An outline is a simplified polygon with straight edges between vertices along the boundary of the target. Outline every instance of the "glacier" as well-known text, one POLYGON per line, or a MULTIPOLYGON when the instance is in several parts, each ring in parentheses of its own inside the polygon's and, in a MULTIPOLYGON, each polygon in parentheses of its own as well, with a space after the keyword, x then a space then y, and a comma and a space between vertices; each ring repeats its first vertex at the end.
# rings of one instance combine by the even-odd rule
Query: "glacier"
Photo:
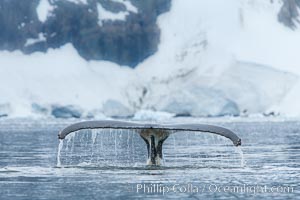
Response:
MULTIPOLYGON (((278 14, 283 4, 282 0, 229 0, 225 1, 213 0, 173 0, 171 10, 159 16, 157 23, 161 31, 160 42, 157 52, 142 62, 134 69, 107 61, 85 61, 71 44, 67 44, 57 49, 50 49, 45 53, 37 52, 30 55, 25 55, 19 51, 0 51, 0 116, 18 117, 51 116, 57 105, 61 107, 74 108, 68 113, 72 116, 72 110, 76 111, 76 116, 91 117, 132 117, 138 119, 143 119, 142 115, 156 116, 153 112, 161 113, 166 118, 173 116, 186 116, 203 117, 207 116, 242 115, 246 116, 259 113, 268 115, 273 113, 288 117, 300 117, 300 108, 298 104, 300 100, 300 61, 297 55, 300 50, 300 34, 299 29, 292 30, 278 21, 278 14)), ((50 13, 41 11, 41 21, 50 13)))

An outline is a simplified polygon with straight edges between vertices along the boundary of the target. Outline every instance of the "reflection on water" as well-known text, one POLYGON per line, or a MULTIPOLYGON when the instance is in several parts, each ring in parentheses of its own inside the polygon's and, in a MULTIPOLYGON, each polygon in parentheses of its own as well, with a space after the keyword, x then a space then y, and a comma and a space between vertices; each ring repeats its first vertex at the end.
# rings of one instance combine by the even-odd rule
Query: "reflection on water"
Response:
POLYGON ((167 197, 180 199, 185 198, 199 199, 204 198, 241 198, 245 197, 278 199, 298 197, 300 188, 299 180, 300 170, 300 141, 299 136, 300 124, 296 122, 268 122, 260 123, 256 122, 224 123, 220 124, 233 130, 242 138, 243 146, 239 149, 233 146, 230 140, 216 135, 203 133, 185 132, 173 134, 167 139, 164 145, 164 165, 158 167, 145 165, 147 157, 147 150, 143 140, 133 131, 92 130, 81 131, 68 135, 62 145, 57 138, 58 130, 65 126, 67 122, 49 122, 43 123, 31 121, 25 122, 0 121, 0 199, 55 199, 70 198, 74 199, 133 198, 158 198, 167 197), (224 187, 237 186, 251 189, 247 191, 224 191, 224 187), (269 191, 273 187, 279 187, 278 191, 269 191), (287 186, 294 189, 287 192, 287 186), (259 190, 260 186, 269 190, 259 190))

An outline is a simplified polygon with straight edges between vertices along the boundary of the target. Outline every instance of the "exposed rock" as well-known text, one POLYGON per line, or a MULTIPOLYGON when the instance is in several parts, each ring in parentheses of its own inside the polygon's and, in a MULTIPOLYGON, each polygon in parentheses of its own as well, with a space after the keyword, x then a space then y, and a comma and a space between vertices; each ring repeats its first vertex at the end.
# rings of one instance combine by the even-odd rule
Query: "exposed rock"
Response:
POLYGON ((63 106, 57 105, 53 105, 52 108, 51 115, 52 115, 57 118, 80 118, 82 115, 82 110, 79 108, 72 105, 63 106))
POLYGON ((296 28, 296 27, 297 22, 298 24, 300 23, 299 16, 300 0, 284 0, 283 3, 283 5, 278 15, 278 20, 285 25, 293 29, 296 28))
POLYGON ((263 116, 268 117, 280 116, 280 113, 279 113, 275 111, 271 111, 263 113, 263 116))
POLYGON ((40 0, 28 0, 24 1, 14 0, 2 0, 0 3, 0 28, 1 26, 0 35, 0 50, 7 50, 12 51, 17 49, 24 50, 24 46, 26 42, 27 38, 37 38, 39 33, 42 31, 42 24, 38 21, 37 17, 36 8, 40 0))
POLYGON ((118 101, 114 100, 107 100, 103 105, 102 110, 105 116, 106 115, 108 117, 121 118, 125 118, 132 117, 134 114, 134 112, 130 109, 118 101))
POLYGON ((137 13, 129 11, 126 20, 105 20, 100 27, 98 20, 98 14, 97 5, 101 4, 103 8, 112 13, 122 12, 126 10, 126 5, 120 2, 103 0, 89 0, 87 4, 73 2, 62 0, 47 0, 53 9, 44 22, 39 21, 36 10, 41 0, 28 0, 24 1, 16 0, 5 0, 0 2, 0 50, 7 50, 12 51, 18 49, 28 54, 38 51, 45 52, 50 48, 58 48, 68 43, 72 43, 77 50, 79 54, 87 60, 105 60, 114 62, 121 65, 127 65, 133 67, 157 51, 160 35, 160 31, 156 23, 157 16, 170 9, 171 0, 149 0, 145 1, 135 0, 127 0, 138 9, 137 13), (26 46, 27 39, 38 39, 42 35, 44 39, 26 46))

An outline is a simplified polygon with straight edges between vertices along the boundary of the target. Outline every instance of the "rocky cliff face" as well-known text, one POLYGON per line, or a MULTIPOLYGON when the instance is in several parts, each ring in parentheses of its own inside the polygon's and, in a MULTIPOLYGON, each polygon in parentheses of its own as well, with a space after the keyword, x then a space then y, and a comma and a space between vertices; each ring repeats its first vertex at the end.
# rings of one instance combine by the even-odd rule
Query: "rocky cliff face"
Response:
POLYGON ((87 60, 108 60, 123 65, 127 65, 133 67, 146 58, 156 52, 159 41, 160 31, 156 23, 157 17, 170 9, 171 0, 149 0, 145 1, 135 0, 89 0, 85 1, 77 0, 2 0, 0 3, 0 49, 12 51, 18 49, 27 54, 38 51, 46 52, 48 48, 58 48, 67 43, 72 43, 77 50, 79 54, 87 60), (41 3, 46 3, 50 10, 47 14, 45 21, 39 19, 37 10, 41 3), (124 14, 126 12, 124 20, 118 18, 112 20, 114 15, 124 14), (111 15, 111 19, 103 14, 111 15), (128 5, 134 8, 130 10, 128 5))
MULTIPOLYGON (((144 1, 138 0, 21 0, 0 0, 0 50, 10 50, 8 51, 20 50, 26 54, 37 52, 45 52, 50 48, 58 48, 67 43, 72 43, 80 55, 87 60, 104 60, 111 61, 118 64, 134 67, 139 63, 157 51, 157 47, 160 41, 160 31, 157 25, 157 17, 161 14, 168 11, 171 5, 171 0, 148 0, 144 1), (38 14, 39 7, 44 7, 40 4, 45 4, 49 7, 44 20, 41 20, 38 14)), ((300 0, 284 0, 282 7, 278 15, 278 20, 282 23, 290 28, 295 29, 299 21, 300 0)))
POLYGON ((293 29, 297 27, 297 23, 298 25, 300 22, 299 16, 300 4, 300 0, 284 0, 283 3, 283 5, 278 15, 278 19, 280 22, 293 29))

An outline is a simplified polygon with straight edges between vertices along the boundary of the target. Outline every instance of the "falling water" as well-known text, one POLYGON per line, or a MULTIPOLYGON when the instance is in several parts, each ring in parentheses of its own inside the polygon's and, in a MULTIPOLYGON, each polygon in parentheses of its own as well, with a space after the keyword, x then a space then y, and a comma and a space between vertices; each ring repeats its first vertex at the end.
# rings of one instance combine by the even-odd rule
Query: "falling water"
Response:
POLYGON ((92 143, 91 154, 89 163, 92 163, 92 161, 94 157, 94 148, 97 137, 97 131, 95 130, 91 130, 92 134, 92 143))
MULTIPOLYGON (((113 134, 114 136, 114 145, 115 157, 117 157, 117 137, 118 131, 117 131, 113 134)), ((110 136, 112 132, 110 129, 110 136)))
MULTIPOLYGON (((176 140, 174 134, 171 135, 171 136, 173 140, 173 147, 175 150, 176 146, 176 140)), ((177 165, 177 158, 178 160, 177 153, 175 153, 175 157, 176 163, 177 165)))
POLYGON ((92 130, 92 144, 94 145, 96 141, 97 137, 97 131, 96 130, 92 130))
POLYGON ((167 166, 177 166, 179 167, 186 166, 193 167, 191 166, 212 167, 229 168, 241 165, 241 154, 234 149, 237 149, 233 146, 231 141, 226 138, 217 135, 206 133, 196 133, 192 131, 190 132, 180 132, 173 134, 171 134, 169 139, 165 142, 163 150, 165 160, 167 166))
POLYGON ((144 163, 144 158, 146 159, 147 155, 147 151, 146 146, 143 141, 137 133, 133 130, 124 130, 102 129, 104 130, 96 129, 91 130, 83 130, 72 133, 66 136, 64 146, 59 146, 58 159, 57 163, 58 167, 62 163, 66 166, 83 166, 87 165, 94 166, 122 166, 126 165, 131 166, 136 162, 140 163, 144 163))
POLYGON ((245 161, 244 154, 241 147, 239 145, 237 148, 236 146, 236 150, 239 154, 241 159, 241 166, 242 168, 245 167, 246 163, 245 161))
MULTIPOLYGON (((66 138, 66 143, 64 144, 60 140, 57 156, 57 166, 61 166, 62 161, 65 166, 87 165, 98 166, 106 165, 122 166, 126 165, 131 166, 137 162, 140 163, 144 163, 143 159, 147 160, 147 150, 144 142, 134 130, 118 130, 116 131, 111 129, 103 130, 93 129, 95 130, 90 130, 71 133, 66 138)), ((245 164, 243 153, 240 148, 233 148, 230 140, 211 134, 198 134, 191 132, 180 132, 182 133, 171 134, 169 139, 165 142, 163 150, 163 157, 162 164, 170 166, 181 166, 185 165, 194 166, 208 166, 231 167, 235 163, 244 168, 245 164)))
POLYGON ((60 159, 61 155, 61 151, 63 147, 63 139, 60 139, 58 148, 57 159, 57 167, 61 167, 61 160, 60 159))

